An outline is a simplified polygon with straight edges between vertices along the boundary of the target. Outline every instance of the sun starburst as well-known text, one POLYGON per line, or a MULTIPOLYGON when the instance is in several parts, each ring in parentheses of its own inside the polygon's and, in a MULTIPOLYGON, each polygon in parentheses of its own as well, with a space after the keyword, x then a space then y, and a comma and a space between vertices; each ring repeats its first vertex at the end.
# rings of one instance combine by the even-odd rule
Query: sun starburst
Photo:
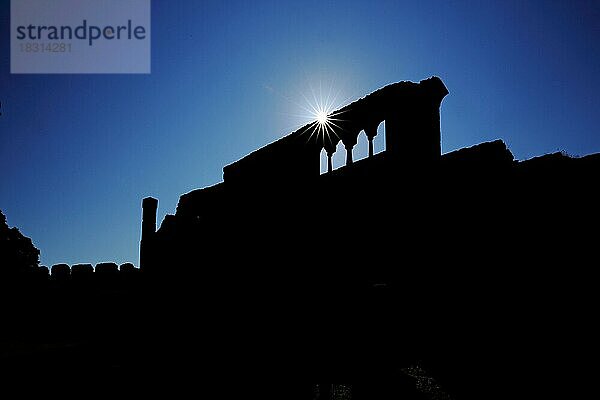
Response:
POLYGON ((326 124, 328 120, 328 116, 326 112, 321 110, 321 111, 318 112, 316 116, 317 122, 322 125, 326 124))
POLYGON ((337 145, 340 139, 343 123, 343 112, 338 110, 353 97, 349 96, 342 99, 342 91, 341 87, 335 84, 335 79, 324 89, 323 84, 319 83, 317 88, 307 80, 303 90, 301 87, 297 92, 298 99, 294 96, 287 96, 277 91, 272 86, 264 86, 267 90, 278 95, 295 106, 295 111, 287 115, 297 118, 299 122, 289 128, 295 130, 305 125, 306 141, 318 144, 329 149, 337 145), (337 86, 337 90, 333 89, 337 86))
POLYGON ((340 122, 344 120, 341 117, 342 112, 334 110, 341 108, 342 103, 339 98, 340 92, 335 93, 331 84, 325 93, 321 83, 317 92, 311 85, 310 89, 313 99, 309 99, 307 96, 303 95, 306 106, 302 107, 308 112, 310 121, 308 141, 315 140, 323 144, 328 143, 335 145, 340 140, 337 132, 341 131, 340 122))

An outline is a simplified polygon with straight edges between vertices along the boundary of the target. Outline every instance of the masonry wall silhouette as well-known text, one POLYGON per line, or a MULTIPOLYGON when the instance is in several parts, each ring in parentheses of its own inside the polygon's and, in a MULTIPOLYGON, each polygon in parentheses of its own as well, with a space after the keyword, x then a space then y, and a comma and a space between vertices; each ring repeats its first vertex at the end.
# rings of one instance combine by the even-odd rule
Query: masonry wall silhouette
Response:
MULTIPOLYGON (((247 222, 251 224, 263 224, 276 212, 286 213, 286 217, 293 219, 310 213, 310 199, 300 206, 305 209, 290 212, 280 209, 283 202, 298 203, 312 193, 339 188, 341 181, 351 179, 369 170, 369 175, 379 180, 379 184, 394 171, 416 165, 428 167, 441 158, 441 142, 439 107, 448 91, 439 78, 435 77, 417 83, 402 82, 386 86, 332 113, 335 117, 335 125, 326 135, 319 131, 318 122, 311 123, 223 168, 224 181, 214 186, 189 193, 181 197, 175 216, 167 216, 156 234, 150 232, 157 215, 155 199, 149 198, 143 200, 144 221, 142 231, 142 242, 152 240, 153 246, 140 245, 140 266, 144 269, 151 269, 163 259, 183 258, 181 264, 191 264, 195 260, 185 260, 188 250, 176 248, 195 237, 198 244, 208 239, 206 235, 220 235, 220 229, 230 221, 252 218, 257 215, 268 216, 264 221, 247 222), (347 155, 345 177, 334 182, 320 175, 320 153, 325 148, 331 167, 331 159, 339 142, 343 143, 347 155), (361 131, 365 132, 369 142, 369 159, 353 169, 352 150, 361 131), (373 153, 373 142, 379 123, 386 121, 386 151, 376 157, 373 153)), ((210 244, 216 249, 223 242, 210 244)), ((330 170, 331 178, 340 176, 330 170)))
MULTIPOLYGON (((44 284, 16 288, 3 304, 19 304, 2 336, 30 337, 41 331, 70 345, 59 352, 44 351, 10 359, 25 366, 82 365, 86 367, 124 365, 137 370, 189 375, 191 384, 255 377, 254 384, 227 386, 228 397, 281 397, 280 388, 294 385, 262 383, 265 378, 282 381, 320 381, 323 377, 372 382, 352 385, 353 399, 420 398, 412 379, 423 367, 456 399, 547 397, 565 387, 570 399, 581 381, 580 360, 597 358, 598 329, 594 325, 598 297, 596 274, 600 198, 596 189, 600 168, 600 154, 574 157, 559 152, 517 162, 504 142, 496 140, 441 155, 439 106, 447 91, 441 80, 434 78, 417 83, 403 82, 387 86, 337 111, 342 123, 328 135, 318 135, 312 123, 224 168, 223 182, 182 195, 174 215, 167 215, 156 231, 157 199, 143 199, 140 270, 108 263, 92 271, 90 265, 54 266, 51 276, 41 267, 44 284), (356 162, 347 151, 347 165, 320 175, 319 154, 324 148, 330 157, 340 141, 350 151, 362 129, 371 143, 380 122, 385 121, 386 150, 356 162)), ((298 399, 315 400, 309 384, 291 390, 298 399)), ((322 383, 327 398, 337 389, 322 383)))
MULTIPOLYGON (((560 297, 563 306, 558 307, 554 289, 573 277, 559 277, 541 266, 560 265, 588 265, 596 259, 592 252, 596 238, 586 234, 585 225, 596 226, 600 218, 594 205, 599 199, 594 190, 600 167, 598 156, 572 157, 558 153, 518 162, 500 139, 441 155, 439 105, 448 91, 437 77, 416 83, 402 82, 381 89, 335 112, 343 122, 328 135, 318 135, 312 123, 223 168, 223 182, 181 195, 175 215, 167 215, 156 232, 144 233, 144 240, 151 236, 153 246, 142 247, 141 268, 169 288, 172 304, 197 304, 207 335, 217 343, 226 332, 245 332, 228 340, 228 348, 238 360, 264 359, 266 365, 290 368, 308 364, 316 375, 335 372, 345 376, 388 376, 395 367, 422 359, 453 393, 476 399, 485 386, 497 385, 503 369, 514 371, 514 382, 550 376, 559 359, 550 360, 540 344, 525 351, 519 338, 507 336, 495 342, 492 326, 516 327, 529 333, 559 340, 550 333, 552 324, 569 319, 567 309, 577 309, 582 321, 591 310, 586 282, 578 281, 579 291, 560 297), (352 160, 351 151, 362 129, 371 143, 380 122, 385 121, 386 150, 361 160, 352 160), (346 166, 320 175, 319 154, 324 148, 330 159, 339 142, 347 149, 346 166), (526 318, 535 298, 544 300, 534 320, 526 318), (513 361, 519 357, 537 368, 513 369, 513 361), (469 365, 482 366, 467 378, 458 372, 469 365), (228 323, 213 325, 225 315, 228 323), (276 346, 281 341, 295 346, 276 346)), ((144 203, 144 220, 156 221, 154 202, 144 203)), ((263 369, 242 363, 243 367, 273 373, 273 368, 263 369)), ((196 331, 186 324, 183 330, 196 331)))

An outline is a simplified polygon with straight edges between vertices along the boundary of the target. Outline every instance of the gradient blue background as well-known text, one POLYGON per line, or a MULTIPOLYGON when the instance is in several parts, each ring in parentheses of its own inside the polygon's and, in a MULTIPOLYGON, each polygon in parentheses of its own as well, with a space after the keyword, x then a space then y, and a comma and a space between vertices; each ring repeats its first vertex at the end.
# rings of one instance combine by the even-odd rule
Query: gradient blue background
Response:
MULTIPOLYGON (((600 1, 340 1, 152 1, 152 75, 9 75, 9 0, 0 0, 0 205, 11 226, 18 226, 40 249, 43 264, 112 261, 137 263, 142 198, 149 195, 159 198, 159 223, 165 213, 173 213, 180 194, 221 181, 222 167, 259 147, 282 136, 300 124, 302 96, 321 86, 339 93, 338 100, 358 98, 386 84, 402 80, 416 81, 438 74, 450 90, 442 106, 443 152, 502 137, 519 160, 561 149, 576 156, 600 151, 598 92, 600 88, 600 1)), ((365 152, 357 148, 358 159, 365 152)))

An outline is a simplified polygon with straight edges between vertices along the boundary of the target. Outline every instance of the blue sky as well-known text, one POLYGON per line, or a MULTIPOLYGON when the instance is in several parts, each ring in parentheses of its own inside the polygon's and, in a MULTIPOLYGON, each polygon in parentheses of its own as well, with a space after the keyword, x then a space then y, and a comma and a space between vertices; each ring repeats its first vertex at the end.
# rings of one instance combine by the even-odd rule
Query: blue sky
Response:
POLYGON ((444 152, 498 138, 504 139, 518 159, 561 150, 578 156, 600 151, 599 75, 600 67, 600 1, 376 1, 206 1, 152 0, 152 73, 148 75, 10 75, 9 58, 9 0, 0 0, 0 205, 10 225, 19 227, 41 251, 42 264, 114 261, 137 263, 142 198, 151 194, 159 199, 159 221, 167 213, 174 213, 180 194, 221 181, 223 166, 290 132, 301 123, 303 98, 320 87, 338 94, 338 100, 353 100, 391 82, 405 80, 417 81, 437 74, 451 91, 442 104, 442 148, 444 152))

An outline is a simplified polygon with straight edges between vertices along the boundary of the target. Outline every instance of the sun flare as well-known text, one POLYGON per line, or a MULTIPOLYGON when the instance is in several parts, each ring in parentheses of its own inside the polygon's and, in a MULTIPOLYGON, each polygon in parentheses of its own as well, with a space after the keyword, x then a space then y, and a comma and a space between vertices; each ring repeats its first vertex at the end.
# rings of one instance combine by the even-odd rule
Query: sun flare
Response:
MULTIPOLYGON (((339 134, 342 130, 344 119, 343 115, 346 111, 339 110, 351 97, 342 98, 342 89, 334 90, 334 82, 324 88, 320 82, 316 90, 309 82, 308 86, 309 92, 300 91, 299 95, 303 98, 303 101, 297 102, 285 96, 282 97, 298 107, 299 114, 290 114, 293 116, 299 118, 299 124, 292 129, 297 129, 302 126, 306 126, 306 142, 313 141, 322 145, 326 142, 331 146, 335 146, 340 140, 339 134)), ((269 86, 268 90, 273 90, 269 86)))
POLYGON ((326 111, 324 110, 318 110, 316 114, 316 118, 317 122, 321 125, 325 125, 326 124, 328 120, 328 116, 326 111))
POLYGON ((313 121, 312 130, 310 133, 309 140, 315 138, 319 141, 323 141, 327 140, 335 144, 339 139, 336 131, 340 128, 339 123, 343 120, 339 117, 341 113, 334 111, 335 105, 329 98, 316 98, 314 103, 309 103, 310 113, 313 121))

